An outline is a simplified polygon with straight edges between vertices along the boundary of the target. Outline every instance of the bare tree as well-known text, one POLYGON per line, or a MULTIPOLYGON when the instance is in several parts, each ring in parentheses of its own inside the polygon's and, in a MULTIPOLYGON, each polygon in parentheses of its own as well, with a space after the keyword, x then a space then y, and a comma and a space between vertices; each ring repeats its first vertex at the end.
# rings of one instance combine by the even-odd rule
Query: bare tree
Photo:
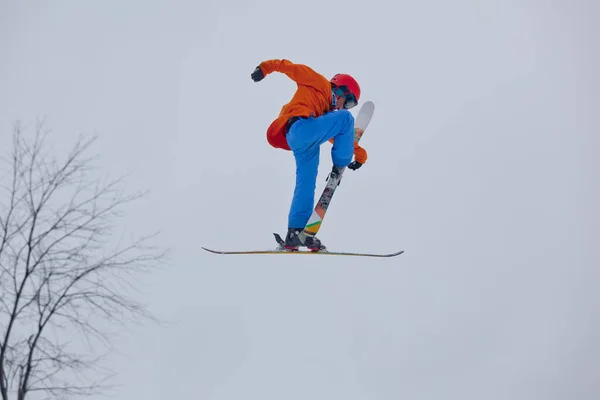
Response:
POLYGON ((39 123, 34 136, 29 142, 19 124, 14 127, 12 154, 0 171, 0 392, 1 400, 9 400, 11 395, 20 400, 35 392, 48 398, 60 398, 97 393, 109 386, 104 383, 108 373, 101 373, 101 357, 95 355, 99 343, 110 349, 111 335, 108 328, 120 329, 137 320, 155 320, 147 309, 127 294, 134 287, 132 280, 135 274, 152 268, 164 256, 146 244, 150 236, 137 239, 124 246, 117 242, 113 222, 122 206, 139 198, 143 193, 123 195, 119 187, 121 179, 104 182, 92 177, 91 159, 83 156, 96 138, 78 140, 64 160, 58 161, 46 153, 48 134, 39 123), (94 349, 86 349, 85 342, 94 349))

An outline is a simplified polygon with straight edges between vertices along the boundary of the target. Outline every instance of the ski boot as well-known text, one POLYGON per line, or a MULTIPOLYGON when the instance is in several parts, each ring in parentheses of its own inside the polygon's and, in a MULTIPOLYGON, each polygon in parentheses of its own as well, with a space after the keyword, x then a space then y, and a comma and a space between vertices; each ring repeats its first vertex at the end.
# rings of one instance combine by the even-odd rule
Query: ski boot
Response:
MULTIPOLYGON (((328 175, 327 174, 326 181, 327 181, 330 179, 335 179, 339 177, 339 176, 342 172, 344 168, 345 167, 337 167, 334 165, 333 164, 332 169, 328 175)), ((339 182, 338 181, 338 186, 339 186, 341 182, 341 178, 339 182)))
POLYGON ((307 236, 303 234, 305 237, 305 245, 308 249, 309 250, 313 252, 326 251, 327 249, 316 236, 307 236))
POLYGON ((285 240, 284 248, 290 251, 298 251, 300 247, 307 247, 308 250, 313 251, 322 251, 327 249, 316 236, 308 236, 303 233, 303 228, 288 228, 288 231, 285 240))

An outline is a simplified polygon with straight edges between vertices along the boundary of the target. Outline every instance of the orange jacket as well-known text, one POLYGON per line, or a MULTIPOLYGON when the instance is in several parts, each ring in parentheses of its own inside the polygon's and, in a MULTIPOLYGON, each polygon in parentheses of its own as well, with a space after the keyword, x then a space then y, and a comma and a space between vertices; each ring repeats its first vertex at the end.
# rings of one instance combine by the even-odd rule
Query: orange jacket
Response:
MULTIPOLYGON (((274 59, 261 62, 259 65, 265 76, 273 72, 283 73, 297 83, 297 90, 290 102, 283 106, 278 116, 270 125, 267 130, 267 140, 273 147, 290 150, 285 136, 284 129, 287 122, 292 116, 309 117, 318 117, 330 111, 332 102, 332 92, 331 85, 329 80, 306 65, 296 64, 284 59, 274 59)), ((355 139, 354 146, 355 160, 363 164, 367 161, 367 152, 359 146, 355 139)), ((333 138, 329 141, 333 144, 333 138)))

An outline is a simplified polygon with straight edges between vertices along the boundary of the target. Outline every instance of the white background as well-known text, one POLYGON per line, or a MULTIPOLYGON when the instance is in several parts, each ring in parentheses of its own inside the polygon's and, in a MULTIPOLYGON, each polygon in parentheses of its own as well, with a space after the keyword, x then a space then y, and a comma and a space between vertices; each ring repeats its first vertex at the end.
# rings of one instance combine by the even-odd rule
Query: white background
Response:
MULTIPOLYGON (((598 3, 593 1, 322 1, 84 1, 20 2, 0 2, 0 148, 4 156, 10 151, 12 126, 18 119, 31 129, 43 117, 57 155, 70 147, 80 132, 100 135, 93 151, 99 154, 103 171, 112 175, 129 174, 130 190, 151 189, 149 197, 128 208, 125 229, 139 234, 161 230, 160 245, 171 250, 170 261, 152 275, 139 277, 140 299, 171 324, 138 327, 115 342, 121 352, 108 360, 117 374, 113 400, 212 399, 479 400, 596 399, 600 396, 599 187, 599 107, 598 3), (274 248, 273 232, 285 233, 295 171, 292 153, 269 147, 264 131, 293 94, 296 85, 284 75, 275 73, 256 84, 249 75, 261 60, 283 58, 308 65, 328 78, 339 71, 354 75, 362 86, 362 99, 376 102, 374 119, 360 142, 370 156, 363 169, 347 172, 318 235, 331 250, 390 252, 402 248, 406 253, 394 259, 263 256, 219 256, 204 252, 200 246, 224 249, 274 248)), ((318 194, 331 165, 329 144, 322 147, 318 194)))

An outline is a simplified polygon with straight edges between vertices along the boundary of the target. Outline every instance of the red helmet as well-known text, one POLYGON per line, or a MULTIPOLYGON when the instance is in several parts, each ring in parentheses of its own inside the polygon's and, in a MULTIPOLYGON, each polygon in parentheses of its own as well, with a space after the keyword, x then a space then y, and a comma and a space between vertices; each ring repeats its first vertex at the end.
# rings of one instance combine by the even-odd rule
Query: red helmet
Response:
MULTIPOLYGON (((347 74, 337 74, 329 81, 338 87, 345 86, 349 91, 351 93, 356 97, 356 101, 358 101, 360 97, 361 92, 360 87, 356 80, 351 76, 347 74)), ((344 89, 346 88, 341 88, 344 89)))

